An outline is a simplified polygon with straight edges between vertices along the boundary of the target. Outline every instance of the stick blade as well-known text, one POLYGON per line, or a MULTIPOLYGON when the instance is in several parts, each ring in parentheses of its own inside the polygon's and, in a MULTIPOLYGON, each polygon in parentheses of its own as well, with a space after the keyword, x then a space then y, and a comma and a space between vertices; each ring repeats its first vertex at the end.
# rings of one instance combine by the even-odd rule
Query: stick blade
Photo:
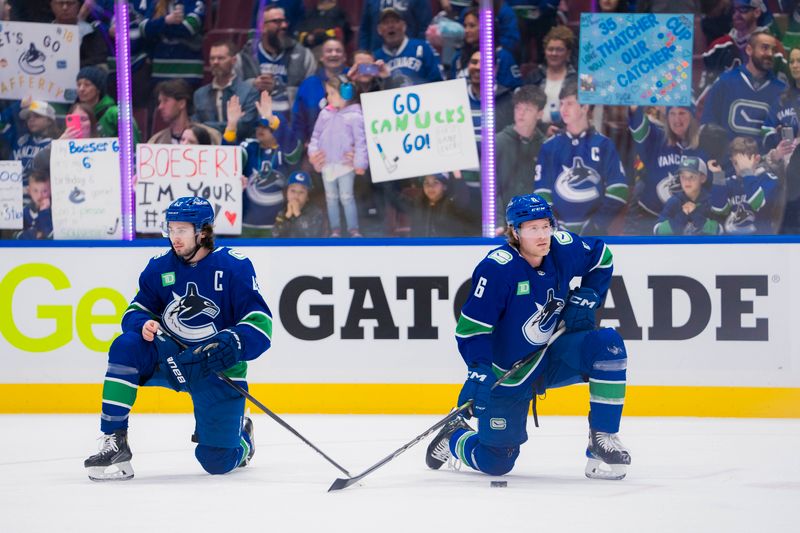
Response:
POLYGON ((333 483, 327 491, 330 492, 344 489, 357 482, 361 478, 358 477, 354 478, 337 478, 333 483))

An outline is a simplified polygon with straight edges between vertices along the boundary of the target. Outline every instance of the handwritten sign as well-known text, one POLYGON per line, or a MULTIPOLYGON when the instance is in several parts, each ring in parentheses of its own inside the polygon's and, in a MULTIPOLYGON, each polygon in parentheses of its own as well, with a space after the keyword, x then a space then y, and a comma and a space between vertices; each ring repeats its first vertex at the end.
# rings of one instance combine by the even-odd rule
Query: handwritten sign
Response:
POLYGON ((22 163, 19 161, 0 161, 0 229, 23 229, 23 197, 22 174, 22 163))
POLYGON ((241 149, 237 146, 173 145, 139 144, 137 148, 136 218, 137 231, 143 233, 161 233, 167 207, 175 199, 186 196, 200 196, 210 201, 215 211, 214 231, 218 234, 231 235, 241 234, 242 194, 243 190, 241 181, 242 169, 241 149))
POLYGON ((116 240, 121 239, 121 196, 119 154, 119 144, 117 138, 100 138, 95 139, 57 140, 52 141, 51 166, 51 186, 54 239, 97 239, 116 240))
POLYGON ((479 164, 465 79, 452 80, 390 90, 361 94, 372 182, 382 182, 462 169, 477 168, 479 164))
POLYGON ((579 58, 579 100, 581 104, 691 106, 692 62, 694 23, 692 14, 631 14, 617 13, 611 14, 583 13, 581 17, 579 58))
POLYGON ((26 97, 53 102, 65 102, 70 103, 76 100, 76 78, 79 68, 79 52, 80 42, 78 26, 70 25, 17 22, 0 22, 0 99, 22 99, 26 97))

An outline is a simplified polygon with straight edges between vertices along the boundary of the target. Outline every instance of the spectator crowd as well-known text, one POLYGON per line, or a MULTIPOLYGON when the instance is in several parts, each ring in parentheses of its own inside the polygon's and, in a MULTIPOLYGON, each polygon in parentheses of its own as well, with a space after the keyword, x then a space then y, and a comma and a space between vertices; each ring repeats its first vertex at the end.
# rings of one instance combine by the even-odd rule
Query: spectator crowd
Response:
MULTIPOLYGON (((131 0, 129 6, 135 142, 242 146, 243 237, 302 237, 358 238, 364 236, 460 237, 481 235, 481 182, 478 168, 378 183, 371 182, 360 96, 368 92, 464 78, 479 155, 482 136, 481 98, 495 99, 497 235, 503 234, 505 205, 513 195, 538 192, 552 203, 559 227, 587 235, 643 235, 794 234, 800 231, 800 157, 796 150, 800 133, 800 1, 735 0, 655 1, 639 0, 494 0, 495 46, 489 51, 480 43, 478 0, 131 0), (578 101, 578 36, 581 12, 687 13, 694 16, 693 104, 684 107, 588 106, 578 101), (492 53, 496 75, 495 95, 480 94, 480 53, 492 53)), ((3 238, 51 239, 50 148, 51 140, 118 136, 119 112, 116 99, 114 0, 0 0, 0 20, 78 25, 80 40, 80 62, 74 103, 64 104, 31 99, 0 101, 0 160, 19 160, 23 168, 24 195, 23 231, 2 231, 3 238)))

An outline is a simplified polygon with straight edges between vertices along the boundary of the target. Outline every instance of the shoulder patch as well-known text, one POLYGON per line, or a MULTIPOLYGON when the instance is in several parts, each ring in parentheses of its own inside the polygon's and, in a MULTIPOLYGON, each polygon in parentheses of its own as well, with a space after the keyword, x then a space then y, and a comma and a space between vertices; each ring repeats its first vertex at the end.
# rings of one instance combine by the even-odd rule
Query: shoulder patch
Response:
POLYGON ((158 259, 165 256, 166 255, 171 252, 171 249, 168 249, 161 252, 152 257, 153 260, 158 259))
POLYGON ((573 239, 570 233, 565 231, 557 231, 553 233, 553 237, 557 240, 556 241, 563 245, 569 244, 573 242, 573 239))
POLYGON ((231 256, 239 260, 245 260, 246 258, 243 254, 235 250, 229 248, 228 252, 231 256))
POLYGON ((487 256, 488 258, 493 260, 502 265, 510 262, 513 258, 512 254, 505 250, 496 250, 487 256))

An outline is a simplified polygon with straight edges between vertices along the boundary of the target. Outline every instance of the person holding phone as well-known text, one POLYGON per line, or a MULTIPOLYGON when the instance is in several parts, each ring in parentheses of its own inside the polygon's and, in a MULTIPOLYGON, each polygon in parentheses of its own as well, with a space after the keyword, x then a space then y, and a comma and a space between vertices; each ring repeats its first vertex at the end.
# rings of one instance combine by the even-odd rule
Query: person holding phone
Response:
POLYGON ((77 102, 70 107, 66 119, 66 130, 59 139, 79 139, 99 137, 96 117, 91 107, 83 103, 77 102))

